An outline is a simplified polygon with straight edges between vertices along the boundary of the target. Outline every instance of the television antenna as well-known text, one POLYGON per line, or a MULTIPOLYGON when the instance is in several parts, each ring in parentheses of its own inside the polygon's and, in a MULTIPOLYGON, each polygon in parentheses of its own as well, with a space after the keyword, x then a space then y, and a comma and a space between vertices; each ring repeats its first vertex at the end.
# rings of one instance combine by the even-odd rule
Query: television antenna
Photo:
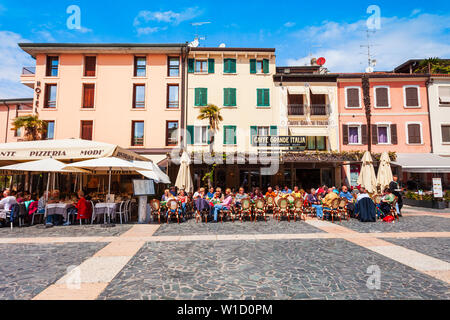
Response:
POLYGON ((370 33, 375 33, 375 30, 370 30, 368 29, 366 30, 367 44, 363 45, 360 45, 361 48, 367 48, 367 64, 366 73, 370 73, 374 72, 374 67, 376 66, 377 62, 377 61, 374 57, 372 47, 377 45, 370 42, 370 33))
POLYGON ((189 45, 189 46, 194 47, 198 47, 200 44, 200 40, 206 40, 206 36, 203 36, 199 35, 198 28, 201 26, 212 23, 208 21, 206 22, 195 22, 190 24, 194 27, 195 27, 195 36, 194 41, 192 41, 189 45))

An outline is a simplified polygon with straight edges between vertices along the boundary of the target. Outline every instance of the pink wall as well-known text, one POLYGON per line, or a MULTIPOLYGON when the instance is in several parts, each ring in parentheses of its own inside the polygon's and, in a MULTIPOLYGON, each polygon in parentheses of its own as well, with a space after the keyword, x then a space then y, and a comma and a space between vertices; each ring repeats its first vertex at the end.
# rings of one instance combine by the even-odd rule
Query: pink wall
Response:
POLYGON ((38 54, 36 60, 36 81, 41 81, 42 92, 39 98, 39 115, 42 120, 55 120, 55 139, 80 138, 80 120, 93 120, 93 140, 117 144, 126 148, 166 148, 165 134, 166 130, 166 120, 180 121, 181 110, 166 110, 166 96, 167 84, 180 84, 181 91, 181 77, 167 77, 167 62, 168 56, 164 54, 147 54, 147 77, 133 77, 134 55, 130 54, 97 54, 96 77, 84 77, 84 56, 80 54, 59 54, 59 72, 58 77, 45 77, 46 54, 38 54), (144 121, 145 127, 144 147, 131 147, 131 141, 132 121, 144 121), (133 91, 133 84, 146 84, 146 108, 142 110, 132 109, 133 91), (54 83, 58 85, 56 110, 42 108, 44 104, 44 88, 46 83, 54 83), (95 109, 82 109, 82 83, 95 83, 95 109))
MULTIPOLYGON (((373 152, 394 151, 398 153, 427 153, 431 151, 430 133, 427 97, 427 89, 425 83, 426 79, 422 78, 405 79, 397 78, 371 79, 371 87, 370 91, 372 110, 372 115, 371 120, 372 124, 385 122, 397 125, 398 145, 372 145, 373 152), (420 108, 404 108, 404 86, 408 85, 414 85, 419 86, 420 98, 420 108), (377 86, 388 86, 390 95, 390 108, 375 108, 374 89, 377 86), (420 123, 422 127, 422 144, 408 144, 406 126, 410 122, 420 123)), ((338 97, 340 141, 340 150, 344 151, 359 150, 367 150, 367 145, 343 145, 343 124, 358 123, 366 124, 366 119, 362 95, 361 80, 351 79, 342 79, 338 81, 338 97), (352 109, 346 108, 346 96, 345 87, 360 87, 361 99, 361 108, 357 109, 353 108, 352 109)))
POLYGON ((0 143, 16 142, 23 139, 24 133, 24 129, 22 128, 21 137, 14 137, 15 133, 12 129, 12 123, 16 117, 21 116, 31 113, 31 108, 28 110, 17 110, 18 106, 19 105, 15 104, 9 105, 10 110, 9 111, 9 117, 8 114, 8 108, 4 104, 0 104, 0 143))

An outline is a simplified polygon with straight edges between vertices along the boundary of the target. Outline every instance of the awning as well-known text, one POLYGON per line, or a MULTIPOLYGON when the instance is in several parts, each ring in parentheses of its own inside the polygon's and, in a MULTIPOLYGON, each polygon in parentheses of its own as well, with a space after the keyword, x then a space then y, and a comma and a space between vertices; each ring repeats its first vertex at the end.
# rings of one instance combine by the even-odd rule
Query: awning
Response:
POLYGON ((289 94, 308 94, 309 92, 309 88, 304 86, 290 86, 288 87, 287 87, 289 94))
POLYGON ((450 158, 444 157, 437 155, 429 153, 425 154, 417 153, 411 154, 397 154, 397 160, 391 163, 395 165, 401 166, 404 172, 425 173, 450 173, 450 158))
POLYGON ((144 155, 142 156, 150 160, 155 164, 159 166, 164 166, 168 164, 166 163, 167 157, 164 153, 164 155, 144 155))
POLYGON ((327 95, 331 93, 331 92, 329 87, 317 86, 311 86, 310 89, 312 94, 327 94, 327 95))
POLYGON ((292 136, 327 136, 329 135, 328 128, 326 127, 319 127, 311 126, 313 127, 307 126, 304 126, 300 127, 290 127, 289 129, 292 136))
POLYGON ((109 157, 113 156, 119 158, 127 160, 147 160, 147 159, 133 152, 120 147, 117 145, 107 143, 77 139, 65 139, 63 140, 49 140, 31 141, 10 143, 0 144, 0 160, 13 161, 29 161, 50 158, 61 160, 80 160, 98 158, 109 157))

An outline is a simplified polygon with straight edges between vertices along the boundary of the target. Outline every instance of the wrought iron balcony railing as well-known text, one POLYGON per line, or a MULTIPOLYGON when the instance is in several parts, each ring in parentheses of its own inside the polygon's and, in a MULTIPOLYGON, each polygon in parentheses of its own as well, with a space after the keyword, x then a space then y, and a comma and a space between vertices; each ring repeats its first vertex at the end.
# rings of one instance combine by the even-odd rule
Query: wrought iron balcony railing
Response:
POLYGON ((22 74, 23 75, 35 75, 36 71, 36 68, 34 67, 23 67, 22 74))

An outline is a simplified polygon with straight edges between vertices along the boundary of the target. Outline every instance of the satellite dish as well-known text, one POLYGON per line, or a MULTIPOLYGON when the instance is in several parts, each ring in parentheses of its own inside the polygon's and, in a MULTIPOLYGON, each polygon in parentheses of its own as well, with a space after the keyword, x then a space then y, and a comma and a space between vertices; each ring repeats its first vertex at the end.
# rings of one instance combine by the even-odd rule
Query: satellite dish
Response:
POLYGON ((368 67, 367 67, 365 71, 367 72, 365 73, 373 73, 374 72, 374 68, 370 66, 368 67))
POLYGON ((323 66, 326 62, 326 59, 323 57, 319 57, 321 58, 318 58, 316 62, 319 66, 323 66))
POLYGON ((188 46, 191 47, 198 47, 199 45, 199 39, 197 38, 195 39, 193 40, 195 41, 190 42, 188 46))
POLYGON ((225 48, 226 46, 226 44, 224 43, 222 43, 218 46, 221 48, 225 48))

